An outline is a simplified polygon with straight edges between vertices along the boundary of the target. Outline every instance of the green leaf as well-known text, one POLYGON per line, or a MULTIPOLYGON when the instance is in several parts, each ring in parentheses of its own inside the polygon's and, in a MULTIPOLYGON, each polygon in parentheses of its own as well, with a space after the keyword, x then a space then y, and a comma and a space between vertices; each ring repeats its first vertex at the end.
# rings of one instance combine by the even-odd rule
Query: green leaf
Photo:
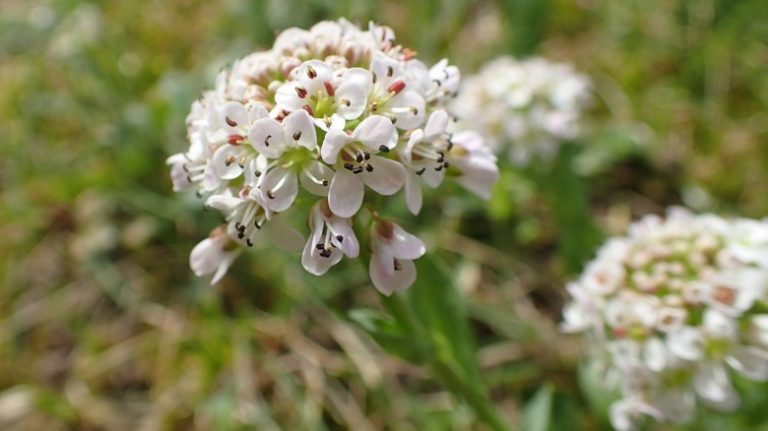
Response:
POLYGON ((525 406, 521 417, 522 425, 522 429, 526 431, 546 431, 550 430, 552 421, 553 399, 554 393, 553 386, 548 383, 537 391, 533 397, 525 406))
POLYGON ((431 361, 435 355, 431 344, 416 336, 401 325, 398 321, 375 310, 356 309, 349 312, 349 318, 369 333, 376 342, 388 353, 415 364, 425 364, 431 361))

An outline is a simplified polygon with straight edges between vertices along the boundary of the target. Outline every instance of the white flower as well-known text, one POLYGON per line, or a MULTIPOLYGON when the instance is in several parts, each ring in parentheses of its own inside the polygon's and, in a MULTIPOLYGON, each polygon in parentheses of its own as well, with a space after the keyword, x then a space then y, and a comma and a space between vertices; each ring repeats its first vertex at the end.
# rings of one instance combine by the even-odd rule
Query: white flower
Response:
POLYGON ((362 121, 350 135, 343 131, 330 130, 326 136, 321 149, 321 155, 324 162, 336 165, 336 174, 330 184, 329 197, 329 204, 332 212, 342 217, 350 217, 357 213, 363 201, 365 184, 381 195, 392 195, 401 189, 405 181, 405 171, 402 165, 397 161, 376 155, 378 152, 388 153, 395 144, 397 137, 394 127, 388 118, 381 116, 371 116, 362 121))
MULTIPOLYGON (((590 100, 590 84, 587 78, 574 72, 569 65, 554 63, 538 58, 520 61, 507 57, 502 57, 489 62, 477 75, 465 78, 462 90, 451 104, 451 111, 462 119, 461 125, 481 132, 497 152, 508 151, 512 160, 522 166, 535 157, 549 159, 556 153, 561 141, 575 138, 580 134, 579 119, 590 100)), ((433 68, 431 75, 445 86, 445 82, 453 82, 451 72, 442 72, 443 77, 433 68)))
POLYGON ((228 224, 224 234, 234 243, 252 247, 264 233, 272 243, 288 250, 304 249, 302 265, 310 273, 321 275, 345 256, 352 258, 359 256, 359 240, 368 240, 377 259, 387 258, 392 271, 379 265, 372 274, 378 287, 391 293, 413 283, 413 253, 400 254, 399 237, 357 236, 353 228, 372 233, 370 226, 360 226, 363 220, 378 220, 376 204, 369 202, 363 210, 374 217, 357 217, 364 200, 366 186, 384 197, 393 195, 406 185, 406 200, 411 211, 417 214, 422 202, 420 173, 430 187, 438 187, 445 176, 454 177, 464 186, 486 197, 498 174, 494 157, 479 139, 471 135, 459 135, 454 143, 448 128, 447 102, 459 89, 459 70, 444 60, 430 69, 415 57, 415 52, 396 43, 393 29, 371 23, 366 31, 342 19, 320 22, 308 30, 291 28, 278 35, 271 49, 249 54, 218 74, 213 88, 192 104, 186 123, 190 148, 168 158, 174 190, 194 189, 207 205, 221 213, 228 224), (309 237, 307 241, 287 223, 298 212, 309 211, 309 237), (310 210, 307 195, 321 196, 321 200, 310 210))
POLYGON ((643 416, 650 416, 657 419, 661 419, 663 414, 655 407, 638 399, 628 398, 613 404, 610 408, 610 419, 612 424, 617 431, 628 431, 636 429, 638 423, 642 420, 643 416))
POLYGON ((476 132, 467 132, 454 133, 451 139, 452 146, 446 157, 451 166, 456 167, 460 173, 456 180, 468 190, 485 199, 489 199, 491 194, 491 188, 498 179, 499 174, 496 157, 484 143, 482 136, 476 132))
POLYGON ((369 267, 370 276, 374 285, 381 293, 388 295, 405 289, 411 286, 416 278, 416 268, 412 260, 420 258, 427 250, 420 239, 404 230, 398 225, 389 221, 377 219, 372 229, 372 239, 371 243, 372 251, 369 267))
POLYGON ((233 242, 221 227, 213 230, 210 236, 199 243, 194 247, 190 255, 190 266, 195 275, 202 277, 210 274, 214 274, 211 280, 211 284, 217 283, 224 275, 233 262, 237 257, 242 249, 233 242))
POLYGON ((758 312, 768 305, 768 271, 756 257, 764 245, 761 236, 768 223, 740 219, 730 220, 707 214, 698 216, 679 208, 672 208, 666 218, 648 216, 631 225, 626 236, 612 239, 601 249, 577 282, 569 284, 568 290, 573 300, 564 310, 563 330, 592 332, 597 352, 608 352, 612 369, 618 372, 625 383, 621 390, 623 398, 612 407, 612 420, 616 429, 629 429, 639 399, 658 411, 658 420, 684 423, 693 417, 697 399, 708 406, 720 410, 732 410, 739 404, 739 397, 731 382, 730 373, 735 372, 752 381, 768 381, 768 318, 758 312))
POLYGON ((332 213, 326 200, 322 200, 313 206, 309 223, 312 232, 304 248, 302 256, 302 265, 309 272, 315 275, 322 275, 332 266, 338 263, 344 254, 350 258, 356 258, 359 253, 359 244, 351 225, 350 219, 338 217, 332 213))

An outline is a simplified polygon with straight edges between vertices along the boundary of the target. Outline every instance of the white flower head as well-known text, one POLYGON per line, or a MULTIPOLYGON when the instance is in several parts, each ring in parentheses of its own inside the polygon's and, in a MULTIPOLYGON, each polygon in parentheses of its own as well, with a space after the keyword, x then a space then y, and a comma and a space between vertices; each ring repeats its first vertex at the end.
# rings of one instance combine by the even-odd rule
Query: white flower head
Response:
MULTIPOLYGON (((388 294, 410 286, 416 277, 413 261, 424 253, 424 245, 393 222, 379 220, 373 194, 390 198, 404 188, 409 210, 416 216, 420 210, 422 181, 434 189, 448 176, 484 198, 499 175, 495 158, 479 136, 470 132, 452 133, 447 104, 460 88, 460 71, 445 59, 430 68, 415 57, 415 52, 398 44, 392 29, 371 23, 366 31, 344 19, 320 22, 308 30, 291 28, 278 35, 271 49, 246 55, 218 74, 213 88, 192 104, 186 123, 190 148, 168 158, 174 191, 192 189, 225 218, 226 228, 216 241, 251 247, 264 237, 284 250, 303 250, 301 262, 305 270, 314 275, 324 274, 345 257, 358 258, 360 242, 367 241, 373 253, 370 278, 378 289, 388 294), (288 224, 293 214, 304 212, 309 230, 301 233, 288 224), (374 217, 356 217, 362 209, 374 217), (361 220, 375 220, 363 227, 361 220)), ((210 239, 195 248, 193 267, 196 274, 214 273, 218 281, 231 262, 210 239)))
POLYGON ((648 216, 631 225, 626 236, 612 239, 601 249, 577 282, 568 285, 572 300, 564 310, 563 330, 592 333, 596 355, 603 357, 608 353, 612 369, 617 371, 625 382, 640 382, 622 386, 622 398, 610 411, 615 429, 631 429, 642 413, 663 421, 684 423, 692 419, 697 401, 717 410, 731 410, 738 406, 739 397, 731 382, 731 374, 736 373, 751 381, 768 381, 768 318, 759 312, 768 304, 768 271, 757 258, 765 244, 761 237, 768 223, 742 219, 725 219, 710 214, 696 215, 680 208, 671 208, 666 218, 648 216))
MULTIPOLYGON (((549 159, 556 153, 561 141, 573 139, 580 135, 580 117, 590 100, 590 82, 586 77, 575 72, 570 65, 550 62, 539 58, 518 61, 508 57, 501 57, 490 62, 476 75, 466 78, 457 98, 450 104, 450 110, 461 119, 460 126, 480 131, 486 138, 489 144, 496 152, 508 151, 512 161, 523 166, 535 157, 549 159)), ((444 86, 454 82, 448 69, 437 70, 433 69, 433 76, 444 86)))

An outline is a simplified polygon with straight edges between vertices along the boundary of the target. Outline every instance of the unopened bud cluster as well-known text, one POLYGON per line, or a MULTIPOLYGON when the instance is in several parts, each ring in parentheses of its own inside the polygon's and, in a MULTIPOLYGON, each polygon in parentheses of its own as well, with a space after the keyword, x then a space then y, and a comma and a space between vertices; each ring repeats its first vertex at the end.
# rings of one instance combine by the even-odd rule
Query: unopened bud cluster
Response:
POLYGON ((683 423, 692 419, 697 401, 718 410, 732 410, 739 404, 739 397, 731 382, 734 372, 752 381, 765 381, 768 377, 768 222, 745 219, 724 219, 714 215, 695 215, 683 209, 671 209, 667 217, 647 216, 631 226, 626 236, 609 239, 578 280, 567 287, 573 299, 564 312, 563 330, 589 333, 596 349, 596 357, 605 359, 609 372, 619 378, 622 398, 611 406, 611 420, 618 431, 632 429, 647 416, 663 421, 683 423))
POLYGON ((525 165, 535 158, 548 159, 556 154, 562 141, 576 138, 580 134, 579 123, 582 112, 590 102, 590 81, 583 75, 576 73, 570 65, 550 62, 540 58, 519 61, 509 57, 501 57, 490 62, 476 75, 465 78, 459 95, 451 104, 451 112, 460 117, 462 125, 478 129, 486 138, 490 147, 499 153, 508 151, 513 162, 519 165, 525 165))
MULTIPOLYGON (((235 62, 231 68, 220 73, 214 89, 195 102, 187 119, 189 149, 168 159, 175 191, 192 188, 207 199, 205 204, 220 211, 227 220, 226 229, 216 231, 192 251, 191 266, 198 275, 215 273, 214 282, 220 278, 243 246, 252 246, 263 233, 279 245, 291 248, 301 234, 287 224, 283 215, 295 208, 298 195, 305 194, 316 198, 307 218, 310 230, 301 261, 306 270, 320 276, 345 256, 355 259, 360 251, 353 220, 362 207, 366 194, 393 196, 403 188, 408 210, 417 215, 422 205, 422 183, 436 189, 448 175, 468 189, 486 198, 498 175, 495 158, 476 132, 452 133, 453 121, 445 110, 446 102, 455 96, 459 86, 459 71, 444 60, 429 68, 408 49, 396 44, 392 29, 371 24, 366 32, 345 20, 320 22, 309 30, 291 28, 278 36, 271 50, 253 53, 235 62)), ((378 289, 386 294, 408 287, 416 277, 412 261, 424 253, 424 244, 392 222, 377 217, 375 208, 371 209, 373 224, 366 234, 372 247, 371 278, 378 289)))

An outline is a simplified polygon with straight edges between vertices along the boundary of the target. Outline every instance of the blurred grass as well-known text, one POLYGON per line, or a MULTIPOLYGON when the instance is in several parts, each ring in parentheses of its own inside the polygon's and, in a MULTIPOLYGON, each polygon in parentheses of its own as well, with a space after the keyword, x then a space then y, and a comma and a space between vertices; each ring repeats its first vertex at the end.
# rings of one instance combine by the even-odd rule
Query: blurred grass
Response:
MULTIPOLYGON (((184 118, 192 101, 212 83, 215 72, 238 56, 270 45, 276 32, 293 25, 307 27, 318 20, 344 16, 363 24, 372 19, 394 27, 400 42, 416 49, 426 61, 449 57, 466 75, 499 54, 538 55, 572 63, 594 78, 597 96, 575 165, 585 185, 589 212, 606 232, 618 232, 635 216, 681 202, 696 209, 763 217, 768 213, 765 186, 768 182, 768 11, 763 0, 633 0, 365 1, 233 0, 210 2, 194 0, 152 1, 2 0, 0 14, 0 428, 12 430, 98 430, 381 429, 404 430, 482 429, 468 408, 431 380, 426 370, 389 357, 346 314, 352 308, 382 308, 359 263, 348 263, 319 279, 302 272, 297 258, 262 248, 242 256, 222 283, 213 288, 192 276, 186 264, 189 251, 220 219, 192 196, 172 194, 164 159, 185 147, 184 118)), ((555 324, 563 296, 561 287, 574 267, 557 250, 564 224, 537 183, 519 172, 506 170, 486 213, 484 204, 458 190, 432 195, 420 218, 408 218, 399 202, 386 209, 428 240, 431 250, 458 270, 455 278, 472 322, 482 379, 491 385, 493 400, 509 420, 531 416, 530 411, 547 411, 555 417, 548 429, 604 429, 605 423, 586 409, 575 379, 578 341, 558 335, 555 324)), ((569 242, 571 260, 588 259, 594 241, 586 235, 583 244, 569 242)))

